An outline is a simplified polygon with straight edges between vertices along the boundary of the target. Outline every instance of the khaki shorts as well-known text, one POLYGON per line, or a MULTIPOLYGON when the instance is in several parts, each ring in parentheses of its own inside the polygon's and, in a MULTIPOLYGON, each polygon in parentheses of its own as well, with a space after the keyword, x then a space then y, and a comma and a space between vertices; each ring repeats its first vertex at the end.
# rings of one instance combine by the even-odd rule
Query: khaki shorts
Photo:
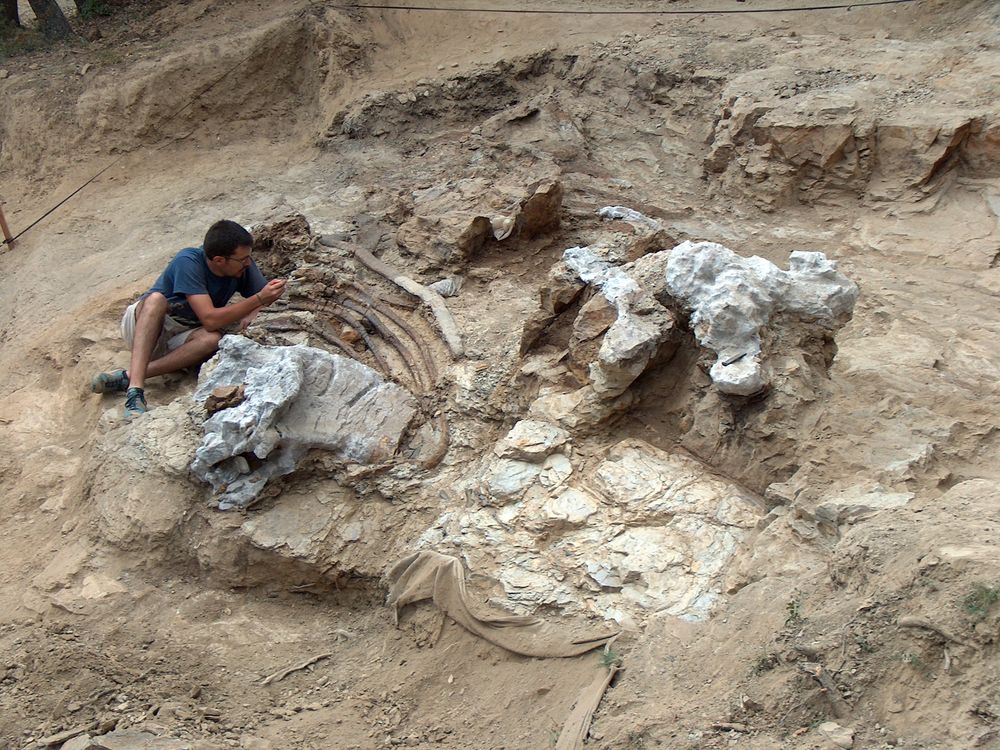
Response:
MULTIPOLYGON (((191 334, 199 328, 190 326, 170 316, 165 316, 163 325, 160 335, 151 354, 150 361, 157 359, 178 348, 185 343, 191 334)), ((133 346, 138 308, 143 300, 139 299, 125 310, 121 323, 121 333, 130 350, 133 346)))

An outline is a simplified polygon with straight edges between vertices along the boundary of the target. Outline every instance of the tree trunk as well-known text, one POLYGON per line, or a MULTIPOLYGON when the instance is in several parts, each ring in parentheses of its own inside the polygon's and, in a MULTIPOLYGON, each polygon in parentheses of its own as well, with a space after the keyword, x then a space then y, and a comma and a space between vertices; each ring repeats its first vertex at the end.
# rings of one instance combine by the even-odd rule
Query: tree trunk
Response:
POLYGON ((17 0, 3 0, 0 3, 0 25, 5 21, 17 27, 21 27, 18 10, 18 4, 17 0))
POLYGON ((30 5, 38 20, 40 29, 47 38, 54 39, 62 39, 73 33, 63 12, 55 0, 29 0, 30 5))

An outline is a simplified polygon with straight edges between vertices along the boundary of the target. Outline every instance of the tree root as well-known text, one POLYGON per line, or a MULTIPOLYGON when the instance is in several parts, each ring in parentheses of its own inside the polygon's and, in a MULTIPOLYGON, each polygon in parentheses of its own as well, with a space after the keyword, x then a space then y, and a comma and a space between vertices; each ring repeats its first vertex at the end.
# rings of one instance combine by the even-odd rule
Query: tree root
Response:
POLYGON ((798 665, 800 671, 814 678, 818 683, 832 707, 835 717, 842 719, 848 717, 851 712, 850 707, 840 693, 832 677, 822 664, 811 662, 805 662, 798 665))
POLYGON ((900 627, 925 629, 935 633, 944 639, 965 646, 970 646, 967 642, 959 638, 942 627, 925 618, 914 616, 903 616, 898 619, 897 624, 900 627))
POLYGON ((319 661, 333 656, 332 652, 315 656, 297 665, 277 672, 263 679, 260 684, 265 686, 283 679, 292 673, 306 668, 319 661))

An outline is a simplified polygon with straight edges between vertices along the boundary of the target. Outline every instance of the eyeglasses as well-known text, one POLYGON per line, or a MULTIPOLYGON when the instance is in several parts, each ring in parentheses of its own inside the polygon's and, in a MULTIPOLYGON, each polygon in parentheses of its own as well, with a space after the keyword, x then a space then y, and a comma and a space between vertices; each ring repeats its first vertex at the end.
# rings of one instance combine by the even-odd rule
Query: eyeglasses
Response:
POLYGON ((237 262, 244 266, 249 266, 252 262, 252 256, 253 255, 249 254, 241 258, 234 257, 230 256, 227 260, 237 262))

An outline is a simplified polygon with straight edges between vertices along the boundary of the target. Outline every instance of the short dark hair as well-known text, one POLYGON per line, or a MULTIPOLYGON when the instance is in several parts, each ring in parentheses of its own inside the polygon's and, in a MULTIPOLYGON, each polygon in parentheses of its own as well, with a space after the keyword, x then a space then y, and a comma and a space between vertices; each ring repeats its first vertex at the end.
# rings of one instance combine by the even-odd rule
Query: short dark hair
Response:
POLYGON ((206 257, 210 258, 220 256, 230 258, 238 247, 253 247, 253 237, 243 226, 236 222, 229 220, 219 220, 211 226, 205 236, 203 247, 206 257))

